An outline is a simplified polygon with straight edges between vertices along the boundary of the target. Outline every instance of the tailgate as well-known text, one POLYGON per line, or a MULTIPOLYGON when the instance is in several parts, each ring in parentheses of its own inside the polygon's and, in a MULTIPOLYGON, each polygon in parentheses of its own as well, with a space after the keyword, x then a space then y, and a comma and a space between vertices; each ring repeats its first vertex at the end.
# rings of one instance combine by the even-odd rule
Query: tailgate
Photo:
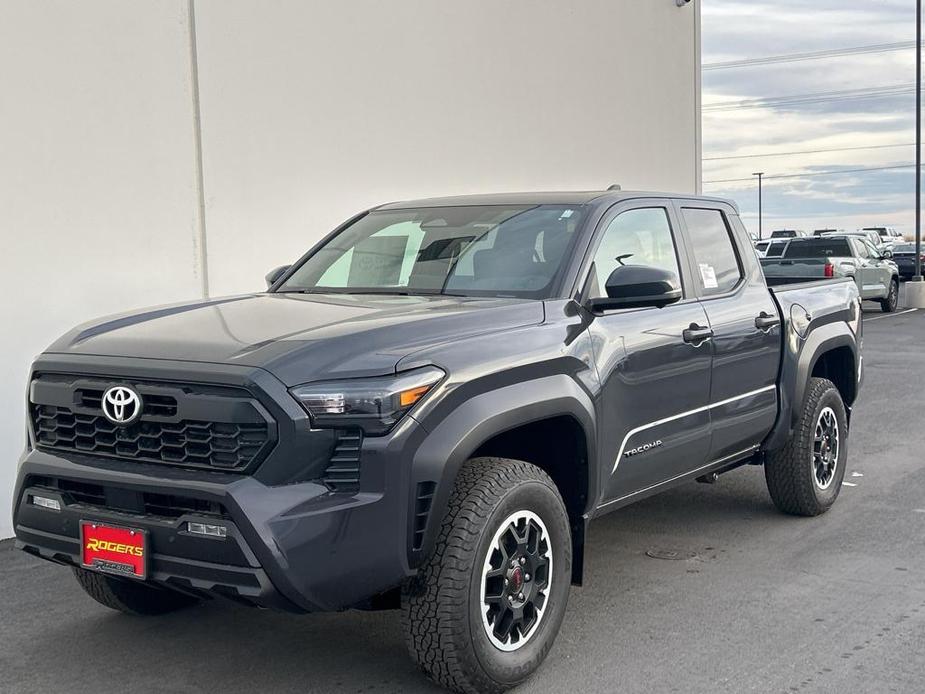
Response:
POLYGON ((832 278, 826 275, 827 259, 803 258, 795 259, 762 259, 761 264, 768 286, 775 286, 806 282, 810 280, 828 280, 832 278))

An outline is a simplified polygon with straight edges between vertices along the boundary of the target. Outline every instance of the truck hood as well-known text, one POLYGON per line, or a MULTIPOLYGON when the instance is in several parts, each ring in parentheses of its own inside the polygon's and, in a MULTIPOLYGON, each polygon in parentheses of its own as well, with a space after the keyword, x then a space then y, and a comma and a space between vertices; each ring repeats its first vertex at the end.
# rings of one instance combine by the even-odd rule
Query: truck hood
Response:
POLYGON ((314 380, 350 376, 379 375, 394 371, 399 359, 427 347, 473 335, 499 331, 542 322, 544 313, 542 301, 437 296, 315 295, 282 293, 247 295, 162 307, 114 316, 76 328, 51 345, 47 351, 54 353, 237 364, 265 368, 289 386, 314 380))

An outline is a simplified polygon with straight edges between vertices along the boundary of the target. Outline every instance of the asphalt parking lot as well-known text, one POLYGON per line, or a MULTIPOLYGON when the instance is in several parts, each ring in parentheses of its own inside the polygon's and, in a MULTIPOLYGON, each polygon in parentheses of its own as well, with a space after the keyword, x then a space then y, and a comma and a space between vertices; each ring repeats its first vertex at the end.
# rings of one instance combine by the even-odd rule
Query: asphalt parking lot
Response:
MULTIPOLYGON (((925 386, 925 310, 886 315, 869 308, 865 315, 865 387, 853 417, 848 468, 840 500, 829 514, 812 520, 779 515, 768 497, 761 468, 746 468, 728 474, 711 486, 691 484, 614 513, 592 524, 585 587, 573 591, 563 630, 544 667, 523 692, 921 692, 925 686, 925 435, 921 394, 925 386), (680 560, 650 559, 648 550, 678 550, 694 557, 680 560)), ((102 608, 82 593, 69 571, 13 550, 11 541, 0 545, 0 692, 261 692, 438 692, 418 673, 406 655, 397 613, 353 613, 297 616, 253 610, 218 601, 164 618, 129 618, 102 608)))

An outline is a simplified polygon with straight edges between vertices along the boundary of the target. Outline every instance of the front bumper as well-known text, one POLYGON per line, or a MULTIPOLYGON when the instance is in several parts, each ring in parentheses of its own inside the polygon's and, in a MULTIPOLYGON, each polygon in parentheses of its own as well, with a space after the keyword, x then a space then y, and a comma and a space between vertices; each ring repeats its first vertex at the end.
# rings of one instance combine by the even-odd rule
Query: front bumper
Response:
POLYGON ((298 611, 336 610, 359 605, 395 587, 414 572, 410 565, 413 503, 410 480, 412 455, 427 433, 412 417, 405 417, 388 436, 363 438, 359 455, 359 483, 346 489, 319 477, 329 461, 334 433, 315 429, 281 383, 266 371, 232 366, 46 355, 37 362, 37 371, 101 376, 115 372, 132 378, 232 385, 249 389, 279 426, 279 441, 257 470, 238 473, 177 467, 155 463, 35 447, 35 435, 29 432, 30 447, 20 460, 14 496, 13 521, 18 547, 39 557, 71 566, 80 566, 80 520, 90 520, 147 530, 149 538, 148 580, 199 595, 218 594, 256 605, 298 611), (229 530, 225 539, 189 535, 186 524, 190 521, 224 525, 229 530), (58 499, 62 510, 54 511, 29 503, 32 494, 58 499))
POLYGON ((73 566, 80 566, 79 521, 90 520, 147 530, 149 538, 149 580, 187 592, 220 595, 258 606, 295 611, 335 610, 354 606, 394 587, 412 573, 408 565, 403 503, 396 494, 376 493, 338 494, 315 482, 269 488, 251 477, 223 480, 152 478, 136 465, 107 461, 104 468, 34 450, 22 459, 15 492, 14 519, 17 546, 39 557, 73 566), (223 525, 229 530, 225 539, 191 535, 186 529, 189 521, 223 525), (50 510, 30 503, 34 495, 59 500, 61 511, 50 510), (128 506, 136 506, 139 499, 145 511, 123 510, 128 506), (163 499, 171 499, 174 508, 167 508, 163 499))
POLYGON ((336 610, 360 605, 396 587, 415 572, 410 562, 421 553, 413 550, 415 499, 411 481, 412 457, 427 433, 412 417, 405 417, 387 436, 362 438, 359 453, 359 483, 342 487, 323 476, 336 438, 332 430, 317 430, 280 381, 263 369, 226 365, 45 354, 36 363, 36 371, 105 377, 116 372, 127 379, 214 384, 248 389, 275 421, 280 436, 269 456, 254 470, 235 472, 186 468, 138 460, 36 447, 34 433, 30 432, 29 447, 20 460, 13 500, 13 523, 19 548, 43 558, 72 566, 80 566, 80 520, 89 520, 147 530, 149 538, 148 580, 202 596, 220 594, 254 605, 304 612, 336 610), (185 528, 189 521, 224 525, 228 530, 226 539, 190 535, 185 528), (58 499, 60 512, 30 504, 31 494, 58 499))

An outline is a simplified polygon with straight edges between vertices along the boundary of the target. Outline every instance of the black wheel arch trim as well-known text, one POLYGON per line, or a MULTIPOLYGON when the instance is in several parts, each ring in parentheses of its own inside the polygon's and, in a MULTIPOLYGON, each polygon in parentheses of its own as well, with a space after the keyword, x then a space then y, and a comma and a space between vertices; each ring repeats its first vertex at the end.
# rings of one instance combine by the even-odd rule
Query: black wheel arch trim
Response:
MULTIPOLYGON (((766 438, 762 446, 765 451, 776 450, 784 446, 800 416, 801 408, 810 379, 819 360, 824 355, 836 349, 848 348, 852 355, 854 369, 850 377, 853 381, 855 395, 860 387, 860 358, 858 344, 859 336, 854 335, 845 322, 830 322, 813 328, 801 346, 796 357, 792 350, 784 349, 784 362, 781 367, 779 394, 779 415, 775 426, 766 438)), ((853 399, 845 401, 846 410, 850 413, 853 399)), ((800 339, 792 334, 784 339, 800 339)))
MULTIPOLYGON (((569 376, 561 374, 547 376, 491 390, 469 399, 433 428, 414 454, 409 488, 411 505, 415 502, 414 491, 420 482, 434 481, 436 485, 422 544, 419 549, 412 549, 409 530, 409 565, 416 568, 433 547, 460 468, 486 442, 497 435, 530 423, 556 417, 569 416, 576 420, 584 433, 587 452, 587 495, 580 525, 586 521, 599 493, 596 452, 596 423, 594 403, 590 395, 569 376)), ((580 544, 584 536, 583 527, 579 532, 573 532, 573 544, 580 544)), ((581 557, 579 545, 574 556, 581 557)))

